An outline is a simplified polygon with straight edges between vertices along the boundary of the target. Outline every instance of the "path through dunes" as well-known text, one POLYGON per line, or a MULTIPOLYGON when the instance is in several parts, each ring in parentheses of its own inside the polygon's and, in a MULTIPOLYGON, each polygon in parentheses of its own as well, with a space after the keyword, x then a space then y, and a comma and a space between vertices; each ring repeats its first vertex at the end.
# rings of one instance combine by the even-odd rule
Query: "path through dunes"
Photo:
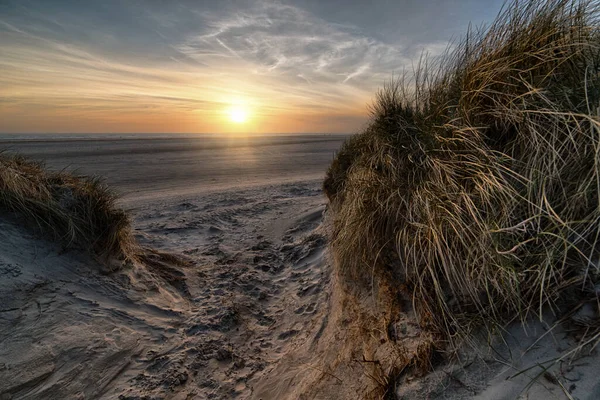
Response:
POLYGON ((174 342, 174 348, 162 356, 160 368, 145 371, 138 387, 131 389, 131 393, 141 395, 149 393, 145 381, 157 383, 168 380, 171 371, 185 369, 189 380, 182 390, 186 393, 213 398, 249 398, 252 392, 251 380, 260 380, 261 374, 288 352, 303 342, 309 334, 323 322, 328 297, 329 267, 325 258, 325 238, 321 222, 325 204, 318 182, 299 182, 294 184, 267 186, 255 189, 217 193, 196 199, 188 199, 160 210, 148 207, 140 210, 136 221, 140 241, 153 247, 178 251, 195 260, 199 267, 185 272, 193 308, 174 342))
POLYGON ((284 355, 297 346, 324 321, 330 270, 324 256, 325 240, 321 224, 325 203, 318 182, 310 181, 235 191, 219 192, 162 205, 147 204, 136 209, 134 224, 139 242, 162 251, 184 254, 190 261, 189 266, 156 265, 150 260, 143 266, 108 276, 100 274, 94 261, 76 252, 61 254, 59 248, 23 231, 13 220, 2 220, 1 241, 2 290, 4 308, 0 314, 5 328, 0 333, 2 368, 0 372, 0 392, 18 398, 61 398, 94 397, 128 399, 159 398, 251 398, 252 384, 284 355))
POLYGON ((149 257, 142 266, 111 275, 101 275, 99 264, 82 254, 66 252, 23 229, 19 220, 3 219, 0 231, 0 255, 2 299, 0 342, 0 393, 11 394, 15 398, 75 398, 79 396, 130 399, 155 398, 250 398, 253 382, 324 321, 330 271, 325 256, 325 237, 321 223, 326 201, 319 188, 328 163, 344 138, 340 136, 306 135, 275 137, 237 138, 207 136, 159 138, 141 135, 120 140, 114 136, 77 138, 40 137, 34 140, 0 140, 0 149, 22 153, 57 170, 65 169, 105 177, 109 186, 124 195, 120 203, 130 211, 137 239, 142 245, 187 257, 189 266, 168 265, 149 257))

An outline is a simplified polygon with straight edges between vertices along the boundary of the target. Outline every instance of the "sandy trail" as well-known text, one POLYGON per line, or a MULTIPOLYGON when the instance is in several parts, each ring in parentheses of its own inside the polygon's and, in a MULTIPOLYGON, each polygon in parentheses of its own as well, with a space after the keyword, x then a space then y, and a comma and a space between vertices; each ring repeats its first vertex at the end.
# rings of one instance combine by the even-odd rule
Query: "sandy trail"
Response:
POLYGON ((184 391, 190 395, 213 398, 249 398, 253 388, 247 384, 302 341, 320 320, 316 315, 323 309, 327 299, 328 266, 323 257, 325 238, 320 226, 325 203, 317 182, 298 182, 293 184, 270 186, 234 192, 222 192, 184 201, 158 210, 158 218, 153 207, 139 210, 136 225, 141 231, 139 240, 154 247, 178 251, 197 261, 201 268, 186 272, 192 310, 188 313, 182 327, 172 341, 174 346, 161 360, 161 369, 143 372, 139 388, 132 389, 130 393, 146 394, 146 382, 165 382, 173 370, 187 370, 189 383, 184 391))
POLYGON ((0 392, 19 398, 108 398, 131 399, 156 398, 248 398, 252 395, 251 379, 258 379, 263 371, 302 341, 319 321, 327 300, 328 266, 323 257, 325 241, 320 225, 325 202, 317 182, 298 182, 294 184, 269 186, 237 192, 221 192, 186 200, 160 208, 150 205, 137 209, 135 224, 140 242, 158 249, 185 254, 194 266, 169 271, 186 278, 173 286, 159 275, 141 270, 107 276, 98 274, 94 261, 81 254, 63 254, 51 244, 27 234, 12 221, 3 221, 0 232, 3 300, 0 358, 4 362, 0 371, 0 392), (28 251, 16 253, 26 243, 30 243, 28 251))
POLYGON ((101 267, 87 256, 73 251, 63 254, 57 246, 25 231, 16 218, 0 220, 0 292, 3 296, 0 314, 0 394, 14 398, 108 398, 131 399, 175 398, 251 398, 254 383, 321 323, 327 303, 329 267, 325 260, 325 238, 321 223, 326 201, 320 190, 321 178, 334 146, 342 142, 316 138, 283 138, 255 143, 204 143, 182 139, 169 142, 138 140, 128 144, 103 141, 70 142, 58 141, 9 143, 11 148, 44 160, 53 168, 64 168, 69 157, 69 168, 85 173, 102 173, 116 189, 127 188, 122 204, 133 213, 135 233, 140 243, 161 251, 182 254, 192 263, 187 268, 162 265, 152 271, 143 266, 109 276, 98 273, 101 267), (264 158, 249 163, 249 153, 264 158), (122 155, 133 145, 135 151, 122 155), (229 156, 234 149, 239 156, 229 156))

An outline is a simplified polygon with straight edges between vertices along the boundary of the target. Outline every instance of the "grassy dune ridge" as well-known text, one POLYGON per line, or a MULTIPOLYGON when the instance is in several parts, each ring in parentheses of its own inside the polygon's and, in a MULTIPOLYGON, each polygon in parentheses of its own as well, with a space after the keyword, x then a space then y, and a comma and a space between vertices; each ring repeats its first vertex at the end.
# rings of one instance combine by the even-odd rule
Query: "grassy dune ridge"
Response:
POLYGON ((538 316, 548 309, 557 313, 574 309, 597 298, 600 207, 600 31, 600 7, 589 1, 550 0, 510 2, 488 29, 472 31, 442 57, 422 61, 412 77, 394 80, 377 93, 369 126, 346 142, 328 169, 324 189, 331 203, 331 246, 339 274, 347 286, 369 289, 376 276, 402 295, 410 297, 421 326, 455 344, 483 325, 491 330, 515 320, 538 316))
POLYGON ((133 257, 136 252, 136 245, 131 232, 129 215, 116 205, 116 196, 99 178, 81 177, 65 172, 55 172, 47 170, 42 163, 32 161, 18 155, 0 154, 0 206, 15 212, 23 217, 43 232, 51 235, 53 240, 59 240, 66 248, 76 246, 88 250, 114 268, 133 257))

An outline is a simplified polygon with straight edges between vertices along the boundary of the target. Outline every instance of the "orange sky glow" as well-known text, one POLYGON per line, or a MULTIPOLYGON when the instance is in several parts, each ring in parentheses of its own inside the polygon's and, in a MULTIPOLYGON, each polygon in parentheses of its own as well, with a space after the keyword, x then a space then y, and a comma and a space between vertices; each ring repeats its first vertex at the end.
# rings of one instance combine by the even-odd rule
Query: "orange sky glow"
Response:
POLYGON ((395 73, 410 70, 421 54, 438 55, 446 48, 452 35, 463 32, 472 18, 484 19, 484 10, 497 10, 501 0, 490 0, 494 7, 471 0, 460 0, 469 4, 459 19, 431 20, 430 9, 445 7, 443 2, 434 7, 410 3, 382 3, 379 8, 367 9, 360 3, 344 2, 344 8, 334 7, 333 3, 312 2, 222 1, 203 5, 198 2, 138 2, 16 1, 0 2, 0 133, 103 133, 107 132, 188 133, 352 133, 361 130, 368 118, 367 106, 377 89, 395 73), (242 107, 245 117, 231 118, 231 107, 242 107), (394 12, 403 22, 382 19, 394 12))

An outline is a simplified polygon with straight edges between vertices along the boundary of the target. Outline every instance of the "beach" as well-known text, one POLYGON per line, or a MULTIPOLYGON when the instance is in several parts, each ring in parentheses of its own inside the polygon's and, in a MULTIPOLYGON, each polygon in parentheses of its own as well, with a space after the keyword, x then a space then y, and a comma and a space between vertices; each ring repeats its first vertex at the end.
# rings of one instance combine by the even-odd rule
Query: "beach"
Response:
POLYGON ((137 203, 141 201, 190 196, 234 188, 238 189, 269 184, 288 183, 296 181, 322 180, 329 163, 347 135, 279 135, 257 136, 197 135, 106 135, 34 135, 8 136, 0 137, 0 149, 17 152, 33 159, 44 161, 50 169, 73 171, 78 174, 103 176, 109 185, 121 195, 123 204, 137 203))
POLYGON ((297 1, 191 2, 124 1, 70 2, 5 0, 0 4, 0 400, 90 400, 319 400, 342 399, 387 400, 600 400, 600 2, 572 0, 368 2, 297 1))
POLYGON ((140 270, 106 276, 94 271, 95 262, 79 252, 65 252, 37 236, 21 231, 19 219, 3 219, 0 231, 3 305, 2 314, 0 392, 19 398, 187 398, 250 398, 252 383, 325 321, 330 269, 325 257, 325 235, 321 225, 326 201, 321 191, 321 182, 328 163, 344 138, 339 136, 288 136, 249 138, 131 138, 115 140, 111 138, 4 140, 0 147, 45 162, 48 168, 104 177, 111 188, 122 194, 120 204, 131 213, 136 239, 143 246, 184 256, 190 265, 178 268, 164 266, 156 273, 140 270))

